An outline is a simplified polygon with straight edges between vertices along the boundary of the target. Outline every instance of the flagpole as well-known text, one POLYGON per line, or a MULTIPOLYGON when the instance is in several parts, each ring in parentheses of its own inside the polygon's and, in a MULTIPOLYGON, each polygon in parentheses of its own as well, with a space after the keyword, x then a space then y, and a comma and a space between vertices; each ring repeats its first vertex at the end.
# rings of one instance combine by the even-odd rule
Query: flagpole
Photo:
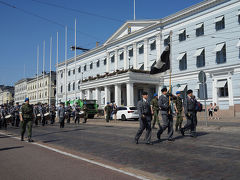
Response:
POLYGON ((50 42, 50 74, 49 89, 49 107, 51 103, 51 95, 52 91, 51 93, 52 84, 52 80, 51 77, 52 79, 51 72, 52 71, 51 67, 52 61, 51 63, 52 59, 52 37, 51 35, 50 42))
POLYGON ((56 59, 56 65, 57 63, 56 70, 56 107, 58 104, 58 31, 57 34, 57 46, 56 59))
POLYGON ((135 7, 136 3, 135 0, 134 1, 134 22, 136 20, 135 11, 135 7))
POLYGON ((65 28, 65 99, 67 102, 67 25, 65 28))
MULTIPOLYGON (((169 92, 171 95, 172 91, 171 79, 172 77, 171 78, 172 74, 172 32, 171 30, 169 36, 170 34, 170 41, 169 45, 170 43, 169 47, 170 53, 169 57, 171 57, 169 59, 170 65, 169 80, 169 92)), ((171 97, 169 94, 169 105, 171 105, 171 97)), ((171 111, 170 109, 169 113, 169 115, 171 111)))
POLYGON ((76 88, 77 90, 76 86, 77 82, 76 84, 76 72, 77 74, 76 67, 76 63, 77 59, 76 54, 76 30, 77 22, 75 17, 75 68, 74 66, 75 72, 75 83, 74 81, 75 85, 75 88, 74 86, 75 90, 75 101, 76 99, 76 88))
MULTIPOLYGON (((43 88, 45 85, 44 81, 45 71, 45 41, 44 39, 43 46, 43 77, 42 75, 43 79, 42 77, 43 83, 43 88)), ((43 99, 42 103, 44 103, 44 96, 42 97, 43 99)), ((44 94, 43 93, 43 95, 44 95, 44 94)))
POLYGON ((38 91, 39 83, 38 79, 39 73, 38 75, 39 71, 39 44, 37 47, 37 89, 36 100, 36 104, 38 101, 38 91))

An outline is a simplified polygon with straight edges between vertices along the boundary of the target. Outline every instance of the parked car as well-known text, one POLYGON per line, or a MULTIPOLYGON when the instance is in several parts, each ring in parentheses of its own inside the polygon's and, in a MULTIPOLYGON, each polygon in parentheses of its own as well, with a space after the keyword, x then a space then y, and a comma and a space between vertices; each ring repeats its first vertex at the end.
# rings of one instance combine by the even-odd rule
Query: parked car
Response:
POLYGON ((117 107, 117 119, 123 120, 124 121, 128 119, 133 119, 137 120, 139 117, 138 110, 137 112, 137 107, 131 106, 133 107, 122 106, 121 107, 117 107))

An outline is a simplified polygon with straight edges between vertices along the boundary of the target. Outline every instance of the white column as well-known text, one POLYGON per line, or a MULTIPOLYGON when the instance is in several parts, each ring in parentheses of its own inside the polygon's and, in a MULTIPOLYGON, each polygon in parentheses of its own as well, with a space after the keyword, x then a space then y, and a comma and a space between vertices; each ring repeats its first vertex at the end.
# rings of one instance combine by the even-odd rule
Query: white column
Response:
POLYGON ((137 69, 137 44, 135 43, 133 43, 133 68, 136 69, 137 69))
POLYGON ((213 82, 212 89, 213 87, 212 92, 212 99, 213 103, 217 103, 218 105, 217 99, 218 101, 217 94, 217 87, 216 89, 217 83, 217 81, 214 77, 212 84, 213 82))
POLYGON ((133 87, 133 83, 130 82, 126 84, 126 88, 127 98, 127 106, 133 106, 134 104, 134 94, 133 87))
POLYGON ((228 78, 228 92, 229 102, 229 106, 233 106, 234 105, 233 98, 233 94, 232 81, 232 77, 231 73, 229 73, 228 78))
POLYGON ((100 108, 101 102, 101 93, 99 88, 95 88, 95 97, 97 101, 97 103, 99 106, 100 108))
POLYGON ((107 86, 104 87, 105 95, 105 104, 108 102, 110 102, 110 88, 107 86))
POLYGON ((157 59, 155 60, 159 60, 159 59, 161 55, 161 36, 159 33, 156 38, 156 47, 157 55, 157 59))
POLYGON ((126 45, 124 48, 124 68, 125 70, 128 69, 127 64, 127 58, 128 54, 127 47, 126 45))
POLYGON ((89 100, 91 99, 91 93, 90 89, 87 89, 86 92, 86 99, 89 100))
POLYGON ((106 72, 109 72, 110 70, 110 56, 108 52, 107 51, 106 58, 106 62, 107 60, 106 65, 106 72))
POLYGON ((146 39, 144 39, 144 70, 148 70, 149 69, 148 64, 149 64, 148 61, 148 40, 146 39))
POLYGON ((118 54, 118 50, 115 50, 115 72, 118 68, 118 58, 119 58, 118 54))
POLYGON ((121 104, 121 84, 116 84, 115 87, 115 102, 117 106, 120 106, 121 104))
POLYGON ((158 98, 161 94, 162 85, 161 87, 161 85, 157 85, 156 88, 156 93, 158 93, 158 98))
POLYGON ((80 99, 84 99, 84 96, 83 91, 80 91, 80 99))

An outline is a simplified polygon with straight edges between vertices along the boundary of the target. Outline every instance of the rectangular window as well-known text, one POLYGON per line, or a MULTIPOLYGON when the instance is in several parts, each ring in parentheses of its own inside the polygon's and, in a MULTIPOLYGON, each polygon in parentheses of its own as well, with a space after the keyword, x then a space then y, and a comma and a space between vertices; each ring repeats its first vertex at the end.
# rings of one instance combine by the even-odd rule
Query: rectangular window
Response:
POLYGON ((93 69, 93 63, 90 63, 90 69, 93 69))
POLYGON ((98 60, 96 64, 97 67, 101 66, 100 65, 100 61, 98 60))
POLYGON ((198 48, 197 53, 199 52, 199 54, 197 54, 196 59, 196 65, 198 68, 206 66, 205 65, 205 50, 203 49, 199 49, 198 48))
POLYGON ((103 62, 105 66, 107 63, 107 59, 105 58, 103 62))
POLYGON ((215 20, 215 27, 216 31, 221 30, 225 28, 225 21, 224 16, 219 16, 221 17, 217 17, 215 20))
POLYGON ((61 78, 63 78, 63 73, 61 73, 61 78))
POLYGON ((63 86, 61 84, 61 94, 63 91, 63 86))
POLYGON ((68 87, 68 91, 72 90, 71 89, 71 86, 69 82, 68 87))
POLYGON ((217 81, 217 87, 218 93, 218 97, 228 97, 228 85, 227 80, 219 80, 221 81, 217 81))
POLYGON ((196 35, 197 37, 205 35, 204 34, 204 25, 205 24, 201 23, 197 25, 196 26, 196 35))
POLYGON ((84 71, 87 71, 87 65, 84 65, 84 71))
POLYGON ((222 48, 218 51, 216 53, 216 63, 219 64, 226 63, 226 45, 224 44, 222 48))
POLYGON ((179 60, 179 67, 180 71, 188 69, 187 68, 187 59, 186 52, 183 57, 181 57, 183 58, 179 60))
POLYGON ((75 81, 73 84, 73 92, 75 89, 75 81))
POLYGON ((129 57, 133 57, 133 49, 130 49, 129 52, 129 57))
POLYGON ((73 76, 75 73, 75 68, 73 71, 73 76))
POLYGON ((186 30, 184 29, 185 30, 181 30, 179 33, 179 41, 182 42, 180 41, 185 41, 186 39, 186 30))
POLYGON ((111 58, 111 63, 114 63, 115 61, 115 55, 112 55, 111 58))
POLYGON ((170 36, 169 35, 165 37, 164 42, 164 46, 168 46, 170 42, 170 36))
POLYGON ((68 74, 69 77, 71 75, 71 71, 69 69, 68 74))
POLYGON ((144 52, 144 45, 143 45, 139 47, 139 54, 143 54, 144 52))
POLYGON ((150 45, 150 49, 151 51, 156 49, 156 41, 152 42, 150 45))
POLYGON ((81 65, 78 69, 78 73, 82 72, 81 71, 81 65))
POLYGON ((239 11, 238 20, 239 25, 240 23, 240 13, 239 11))
POLYGON ((125 59, 124 58, 124 54, 125 53, 121 52, 119 58, 121 60, 125 59))

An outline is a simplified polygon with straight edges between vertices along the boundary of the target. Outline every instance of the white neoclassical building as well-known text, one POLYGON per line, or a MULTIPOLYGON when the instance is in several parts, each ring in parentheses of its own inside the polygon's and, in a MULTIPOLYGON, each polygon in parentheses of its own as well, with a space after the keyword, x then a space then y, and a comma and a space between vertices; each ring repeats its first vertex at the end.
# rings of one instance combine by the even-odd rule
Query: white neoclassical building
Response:
POLYGON ((57 69, 57 102, 61 101, 72 100, 76 98, 96 99, 101 107, 108 102, 114 101, 119 105, 135 105, 140 98, 143 91, 148 91, 151 97, 153 93, 160 93, 161 86, 169 86, 169 71, 151 76, 148 72, 156 60, 158 60, 162 52, 170 40, 169 33, 172 32, 171 55, 172 85, 174 94, 177 90, 184 92, 188 89, 193 89, 197 98, 201 92, 199 89, 198 74, 201 70, 205 72, 207 76, 207 90, 208 98, 207 103, 214 102, 218 104, 220 109, 224 115, 231 116, 240 116, 240 18, 240 0, 207 0, 161 19, 128 21, 121 26, 104 44, 82 54, 77 56, 77 60, 73 57, 62 63, 58 64, 57 69))
POLYGON ((33 79, 31 78, 25 78, 23 79, 22 79, 16 82, 14 88, 15 95, 14 96, 14 100, 15 104, 17 101, 21 106, 24 103, 25 99, 27 96, 28 95, 27 90, 27 83, 31 80, 33 79))

